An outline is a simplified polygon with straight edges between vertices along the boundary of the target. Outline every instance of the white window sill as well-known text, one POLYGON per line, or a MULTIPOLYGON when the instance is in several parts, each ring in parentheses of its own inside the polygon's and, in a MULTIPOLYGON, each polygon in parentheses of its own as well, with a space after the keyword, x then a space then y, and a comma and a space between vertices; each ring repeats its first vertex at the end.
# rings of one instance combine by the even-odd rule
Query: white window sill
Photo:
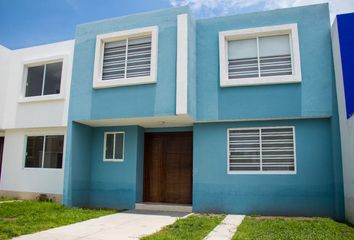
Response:
POLYGON ((139 85, 156 83, 156 79, 150 76, 146 76, 148 77, 141 77, 129 78, 119 79, 105 80, 99 79, 95 81, 94 80, 93 87, 94 89, 107 88, 116 87, 120 87, 134 85, 139 85))
POLYGON ((27 171, 61 171, 64 169, 62 168, 45 168, 37 167, 39 168, 33 167, 24 167, 23 169, 27 171))
POLYGON ((297 83, 301 83, 301 79, 300 79, 295 76, 272 76, 270 77, 249 78, 231 79, 222 79, 220 83, 221 88, 222 87, 243 86, 261 85, 282 84, 297 83))
POLYGON ((231 175, 295 175, 297 174, 296 171, 228 171, 228 174, 231 175))
POLYGON ((38 96, 28 97, 23 97, 18 100, 18 103, 22 103, 37 102, 54 101, 65 100, 65 98, 63 94, 55 94, 51 95, 38 96))
POLYGON ((124 159, 103 159, 104 162, 124 162, 124 159))

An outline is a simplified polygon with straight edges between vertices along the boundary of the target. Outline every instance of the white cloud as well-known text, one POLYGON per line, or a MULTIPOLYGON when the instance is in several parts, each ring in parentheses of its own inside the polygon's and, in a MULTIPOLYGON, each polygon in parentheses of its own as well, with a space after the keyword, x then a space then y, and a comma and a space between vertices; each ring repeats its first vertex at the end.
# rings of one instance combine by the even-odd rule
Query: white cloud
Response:
POLYGON ((189 5, 194 13, 199 17, 208 17, 235 14, 243 12, 247 12, 291 7, 307 5, 321 3, 329 2, 330 6, 330 12, 332 20, 336 14, 351 12, 354 12, 354 0, 169 0, 171 5, 175 7, 180 6, 189 5))

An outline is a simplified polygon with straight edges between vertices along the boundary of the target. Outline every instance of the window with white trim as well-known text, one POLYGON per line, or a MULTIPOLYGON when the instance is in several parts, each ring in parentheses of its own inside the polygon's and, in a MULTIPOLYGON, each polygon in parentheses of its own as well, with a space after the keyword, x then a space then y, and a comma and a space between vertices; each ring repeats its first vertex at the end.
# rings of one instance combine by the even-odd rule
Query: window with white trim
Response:
POLYGON ((263 128, 244 128, 228 129, 228 173, 295 173, 296 169, 295 137, 295 127, 265 127, 263 128))
POLYGON ((25 97, 43 96, 47 95, 60 94, 61 81, 63 61, 58 62, 54 62, 45 64, 26 66, 26 80, 25 93, 25 97))
POLYGON ((106 132, 104 136, 104 161, 123 161, 124 159, 124 141, 125 133, 123 132, 106 132))
POLYGON ((298 41, 296 23, 295 24, 270 27, 221 32, 219 35, 220 47, 220 82, 221 86, 230 86, 260 84, 268 84, 298 82, 301 81, 300 65, 298 41))
POLYGON ((97 36, 96 45, 95 67, 94 76, 94 87, 96 88, 111 87, 138 84, 143 84, 156 82, 157 40, 157 27, 148 27, 150 28, 137 29, 100 35, 97 36))
POLYGON ((26 147, 25 164, 25 168, 62 168, 63 159, 64 137, 63 135, 44 135, 42 136, 27 136, 26 147))

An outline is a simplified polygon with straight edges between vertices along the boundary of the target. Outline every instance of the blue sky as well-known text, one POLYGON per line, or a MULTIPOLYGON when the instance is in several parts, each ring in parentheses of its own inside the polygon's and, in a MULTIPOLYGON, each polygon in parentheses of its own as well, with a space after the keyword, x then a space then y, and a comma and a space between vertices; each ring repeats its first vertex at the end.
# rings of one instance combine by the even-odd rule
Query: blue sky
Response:
POLYGON ((330 2, 332 16, 337 13, 354 11, 354 0, 0 0, 0 44, 10 49, 14 49, 55 42, 74 38, 76 24, 107 18, 127 15, 135 13, 185 5, 189 5, 197 18, 235 14, 287 7, 297 6, 316 3, 326 2, 330 2))

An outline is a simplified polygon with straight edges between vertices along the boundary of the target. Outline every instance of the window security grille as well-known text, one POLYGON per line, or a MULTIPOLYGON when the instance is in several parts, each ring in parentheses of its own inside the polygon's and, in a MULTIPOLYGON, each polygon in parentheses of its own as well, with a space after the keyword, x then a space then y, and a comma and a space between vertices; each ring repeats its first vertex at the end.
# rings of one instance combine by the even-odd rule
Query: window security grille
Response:
POLYGON ((292 75, 292 61, 289 34, 285 35, 260 37, 250 39, 234 40, 228 41, 228 71, 229 79, 254 78, 287 75, 292 75))
POLYGON ((124 40, 117 41, 105 43, 103 63, 102 80, 109 80, 129 78, 146 76, 150 76, 151 66, 151 36, 147 37, 133 38, 128 38, 124 40))
POLYGON ((283 171, 288 172, 295 172, 295 152, 294 131, 294 127, 275 127, 273 128, 251 128, 229 129, 229 156, 228 154, 229 168, 229 172, 242 172, 246 171, 257 172, 283 171))

